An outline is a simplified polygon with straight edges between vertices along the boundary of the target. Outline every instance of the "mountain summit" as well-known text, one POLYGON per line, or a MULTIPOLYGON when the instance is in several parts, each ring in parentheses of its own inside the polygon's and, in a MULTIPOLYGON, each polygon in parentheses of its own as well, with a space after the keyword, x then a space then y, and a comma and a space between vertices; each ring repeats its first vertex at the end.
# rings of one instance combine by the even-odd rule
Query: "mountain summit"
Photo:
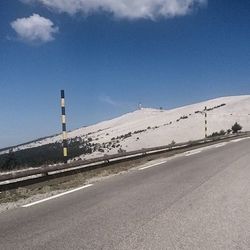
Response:
MULTIPOLYGON (((145 108, 128 113, 116 118, 98 123, 90 126, 77 129, 68 133, 69 149, 70 150, 71 143, 78 143, 73 147, 79 147, 79 150, 87 145, 88 150, 83 154, 77 157, 84 158, 96 157, 105 154, 113 154, 122 151, 130 151, 138 149, 165 145, 169 144, 174 140, 176 143, 205 138, 205 118, 204 111, 206 106, 207 118, 208 135, 222 130, 226 131, 231 128, 236 121, 242 126, 244 131, 250 130, 250 95, 238 96, 222 97, 182 107, 168 110, 145 108)), ((39 147, 49 144, 61 143, 61 135, 57 135, 18 146, 12 148, 16 151, 39 147)), ((1 154, 6 153, 6 151, 2 151, 1 154)))

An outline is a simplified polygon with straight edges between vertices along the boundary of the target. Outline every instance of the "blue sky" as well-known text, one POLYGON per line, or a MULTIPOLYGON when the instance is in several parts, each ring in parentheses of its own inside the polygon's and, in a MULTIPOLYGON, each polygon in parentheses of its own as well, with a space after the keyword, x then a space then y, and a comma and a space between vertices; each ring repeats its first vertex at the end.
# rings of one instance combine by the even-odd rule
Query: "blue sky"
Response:
POLYGON ((250 2, 246 0, 182 0, 137 0, 95 1, 95 5, 89 0, 72 0, 70 6, 63 6, 63 0, 20 0, 13 1, 1 0, 0 5, 0 108, 0 147, 21 143, 36 138, 60 132, 60 89, 65 89, 67 106, 68 128, 73 129, 135 110, 140 101, 145 107, 163 107, 167 109, 221 96, 250 94, 250 2))

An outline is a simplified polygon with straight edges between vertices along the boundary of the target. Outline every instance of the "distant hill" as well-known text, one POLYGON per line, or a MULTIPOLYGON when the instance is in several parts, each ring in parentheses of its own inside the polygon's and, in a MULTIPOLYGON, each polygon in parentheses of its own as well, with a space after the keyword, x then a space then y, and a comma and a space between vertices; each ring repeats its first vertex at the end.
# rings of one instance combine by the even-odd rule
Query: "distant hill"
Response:
MULTIPOLYGON (((192 140, 204 138, 204 108, 207 106, 208 134, 222 130, 230 129, 236 121, 243 127, 243 131, 250 131, 250 95, 243 96, 237 96, 223 97, 169 110, 143 108, 110 120, 101 122, 94 125, 74 130, 68 133, 69 143, 69 152, 73 158, 88 158, 100 156, 104 154, 113 154, 123 150, 129 151, 144 148, 170 144, 173 140, 177 143, 192 140)), ((41 147, 45 149, 49 145, 51 151, 52 144, 57 150, 58 158, 55 162, 60 159, 61 149, 61 135, 58 135, 50 137, 36 140, 32 142, 10 148, 15 152, 29 150, 34 151, 37 147, 37 152, 41 152, 41 147)), ((0 154, 6 154, 8 150, 0 150, 0 154)), ((46 157, 46 153, 43 157, 46 157)))

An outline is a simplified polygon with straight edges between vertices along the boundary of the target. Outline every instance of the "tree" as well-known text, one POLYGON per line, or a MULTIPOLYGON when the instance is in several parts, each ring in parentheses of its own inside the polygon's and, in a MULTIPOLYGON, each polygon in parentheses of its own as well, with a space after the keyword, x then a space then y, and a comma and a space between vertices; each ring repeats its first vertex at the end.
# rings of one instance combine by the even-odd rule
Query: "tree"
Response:
POLYGON ((2 169, 5 170, 11 170, 16 168, 17 166, 17 161, 14 153, 13 150, 10 150, 4 163, 3 164, 2 169))
POLYGON ((174 146, 175 146, 176 143, 173 139, 172 141, 169 145, 170 149, 171 148, 174 146))
POLYGON ((225 135, 227 133, 223 130, 220 130, 219 135, 225 135))
POLYGON ((233 134, 234 133, 238 133, 241 129, 242 131, 242 126, 236 122, 232 127, 233 134))

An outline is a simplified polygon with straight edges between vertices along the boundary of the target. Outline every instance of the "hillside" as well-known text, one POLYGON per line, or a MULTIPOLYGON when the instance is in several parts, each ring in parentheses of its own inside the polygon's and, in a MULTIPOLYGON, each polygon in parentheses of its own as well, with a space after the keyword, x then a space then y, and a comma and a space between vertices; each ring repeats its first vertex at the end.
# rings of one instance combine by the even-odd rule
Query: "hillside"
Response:
MULTIPOLYGON (((85 158, 95 157, 105 154, 112 154, 122 150, 130 151, 132 150, 169 144, 173 141, 180 142, 204 138, 204 115, 202 112, 206 106, 208 110, 207 112, 208 118, 208 134, 222 130, 227 130, 236 122, 240 123, 243 127, 244 132, 250 130, 250 95, 239 96, 223 97, 170 110, 163 110, 144 108, 121 116, 117 118, 99 123, 91 126, 85 127, 69 132, 68 136, 70 145, 73 143, 74 147, 79 147, 79 152, 73 156, 77 158, 77 155, 81 154, 81 148, 87 148, 80 157, 85 158)), ((39 147, 49 144, 55 144, 60 145, 61 140, 61 136, 57 135, 22 145, 17 147, 13 147, 13 150, 16 151, 39 147)), ((7 153, 7 150, 0 152, 0 154, 7 153)))

